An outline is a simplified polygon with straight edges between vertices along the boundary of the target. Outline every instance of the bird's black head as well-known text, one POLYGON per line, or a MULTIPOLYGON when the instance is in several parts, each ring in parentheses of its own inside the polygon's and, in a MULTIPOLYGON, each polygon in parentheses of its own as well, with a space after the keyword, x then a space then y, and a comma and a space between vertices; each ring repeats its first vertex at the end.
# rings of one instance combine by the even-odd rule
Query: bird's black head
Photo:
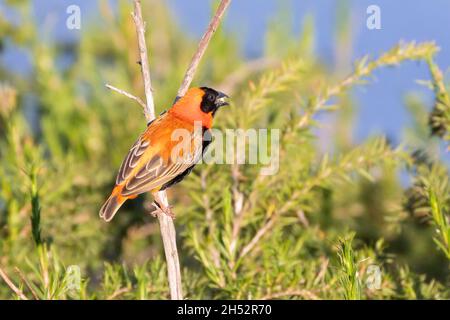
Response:
POLYGON ((227 101, 228 96, 225 94, 221 92, 219 92, 211 88, 205 87, 201 87, 200 89, 204 91, 204 93, 200 107, 203 112, 208 113, 212 112, 213 116, 217 110, 221 107, 229 104, 227 101))

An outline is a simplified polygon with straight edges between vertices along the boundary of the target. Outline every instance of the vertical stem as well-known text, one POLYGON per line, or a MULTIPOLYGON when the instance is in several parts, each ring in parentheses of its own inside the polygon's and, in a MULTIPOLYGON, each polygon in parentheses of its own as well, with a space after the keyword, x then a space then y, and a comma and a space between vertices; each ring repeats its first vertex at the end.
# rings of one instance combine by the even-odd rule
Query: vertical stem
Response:
MULTIPOLYGON (((170 293, 172 300, 182 300, 183 298, 182 294, 181 277, 179 260, 176 243, 176 232, 173 220, 171 217, 163 213, 158 213, 158 219, 162 236, 163 244, 166 257, 169 281, 170 293)), ((160 192, 160 200, 164 206, 168 207, 168 202, 167 197, 165 192, 160 192)))
POLYGON ((134 11, 132 14, 133 19, 136 27, 136 31, 138 40, 138 45, 140 58, 140 62, 141 70, 143 78, 145 94, 146 98, 146 110, 144 111, 147 121, 152 121, 155 117, 153 93, 151 83, 151 79, 148 58, 146 43, 145 38, 145 23, 143 22, 142 15, 140 0, 134 0, 134 11))
POLYGON ((22 300, 28 300, 28 299, 19 288, 15 285, 4 271, 0 268, 0 276, 11 289, 13 291, 14 291, 17 296, 22 300))

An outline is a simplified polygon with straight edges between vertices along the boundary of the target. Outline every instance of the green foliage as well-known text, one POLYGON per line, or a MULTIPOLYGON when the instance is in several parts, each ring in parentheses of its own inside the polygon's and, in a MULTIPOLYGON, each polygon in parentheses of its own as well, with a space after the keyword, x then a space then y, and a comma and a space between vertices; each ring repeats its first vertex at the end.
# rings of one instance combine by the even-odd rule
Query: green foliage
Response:
POLYGON ((340 278, 340 282, 344 290, 344 298, 348 300, 357 300, 361 299, 361 285, 360 281, 358 277, 358 268, 357 264, 352 247, 352 242, 355 234, 351 234, 348 238, 342 239, 339 240, 339 244, 338 253, 342 276, 340 278))
POLYGON ((37 182, 37 169, 33 166, 30 170, 32 171, 29 173, 31 188, 30 186, 31 209, 31 222, 33 239, 37 247, 42 244, 40 224, 41 218, 41 210, 39 200, 39 196, 37 182))
POLYGON ((435 104, 431 113, 429 117, 429 122, 431 129, 432 134, 437 136, 442 137, 448 142, 450 139, 450 97, 445 85, 443 81, 443 75, 439 68, 433 61, 431 56, 427 59, 432 79, 432 87, 434 91, 435 95, 435 104))
MULTIPOLYGON (((349 53, 339 47, 335 49, 341 59, 331 71, 313 54, 315 37, 312 17, 307 17, 300 38, 291 35, 289 21, 267 30, 265 55, 255 60, 246 61, 236 38, 219 29, 208 49, 194 83, 226 90, 232 98, 232 105, 217 114, 217 128, 255 128, 280 129, 280 161, 277 175, 260 175, 261 165, 235 164, 227 165, 199 165, 189 177, 169 192, 170 203, 174 205, 184 293, 188 299, 449 299, 450 246, 448 169, 437 147, 441 136, 448 143, 450 102, 447 87, 441 71, 433 60, 439 49, 432 43, 403 43, 375 58, 363 57, 346 78, 342 76, 349 53), (393 147, 384 136, 375 136, 356 144, 351 138, 354 114, 358 106, 351 98, 350 89, 366 83, 377 69, 401 65, 407 61, 425 62, 431 74, 429 85, 436 98, 432 111, 414 92, 405 100, 414 120, 402 145, 393 147), (339 121, 325 124, 335 133, 330 142, 336 146, 332 152, 321 152, 317 135, 324 126, 320 116, 324 112, 337 114, 339 121), (381 282, 378 288, 369 287, 371 265, 381 269, 381 282), (405 187, 399 175, 408 175, 412 185, 405 187)), ((99 18, 84 25, 78 42, 64 43, 38 34, 30 2, 15 2, 8 5, 22 18, 20 29, 6 19, 0 19, 0 37, 27 52, 32 66, 27 74, 15 74, 4 65, 0 68, 0 298, 57 299, 165 299, 169 298, 165 263, 157 221, 146 213, 149 201, 145 195, 127 203, 111 223, 103 223, 98 217, 98 210, 114 184, 117 168, 136 137, 146 126, 138 104, 104 88, 106 82, 139 96, 143 93, 134 27, 129 16, 130 3, 119 1, 116 13, 106 1, 99 1, 99 18), (68 57, 71 63, 62 67, 58 61, 68 57)), ((145 1, 143 10, 150 29, 147 33, 157 113, 170 106, 196 43, 178 26, 163 1, 145 1)), ((352 39, 342 11, 337 37, 347 43, 352 39)), ((281 17, 289 14, 282 7, 281 17)))
POLYGON ((429 191, 429 199, 433 222, 436 228, 437 235, 434 239, 435 242, 448 258, 450 259, 450 228, 449 224, 447 220, 447 215, 444 214, 442 206, 441 201, 436 195, 436 194, 430 186, 429 191))

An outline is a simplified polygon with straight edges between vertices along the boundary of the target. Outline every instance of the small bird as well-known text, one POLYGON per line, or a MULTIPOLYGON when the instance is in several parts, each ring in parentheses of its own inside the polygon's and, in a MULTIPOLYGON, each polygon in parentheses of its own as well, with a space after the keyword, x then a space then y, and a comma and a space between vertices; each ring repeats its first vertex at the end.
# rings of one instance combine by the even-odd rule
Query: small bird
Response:
POLYGON ((154 205, 165 213, 173 217, 170 207, 164 206, 158 196, 158 192, 167 189, 185 178, 201 158, 212 139, 205 139, 210 133, 215 113, 219 108, 228 104, 227 95, 207 87, 191 88, 183 97, 179 98, 171 108, 149 123, 146 129, 133 145, 122 163, 116 178, 116 184, 110 196, 100 210, 100 217, 106 221, 110 221, 124 202, 129 199, 135 199, 140 193, 151 192, 154 198, 154 205), (187 139, 176 139, 177 133, 187 133, 187 139), (200 124, 201 126, 200 134, 195 128, 200 124))

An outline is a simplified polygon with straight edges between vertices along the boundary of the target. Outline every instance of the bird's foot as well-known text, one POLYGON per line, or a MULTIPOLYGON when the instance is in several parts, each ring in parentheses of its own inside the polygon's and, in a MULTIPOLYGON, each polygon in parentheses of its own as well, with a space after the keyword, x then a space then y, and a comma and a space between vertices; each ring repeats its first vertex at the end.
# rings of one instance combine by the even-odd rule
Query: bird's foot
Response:
POLYGON ((154 206, 154 210, 151 212, 149 213, 154 217, 156 217, 158 213, 162 213, 167 215, 173 219, 175 219, 175 215, 172 210, 172 206, 164 206, 157 202, 158 201, 153 201, 152 205, 154 206))

